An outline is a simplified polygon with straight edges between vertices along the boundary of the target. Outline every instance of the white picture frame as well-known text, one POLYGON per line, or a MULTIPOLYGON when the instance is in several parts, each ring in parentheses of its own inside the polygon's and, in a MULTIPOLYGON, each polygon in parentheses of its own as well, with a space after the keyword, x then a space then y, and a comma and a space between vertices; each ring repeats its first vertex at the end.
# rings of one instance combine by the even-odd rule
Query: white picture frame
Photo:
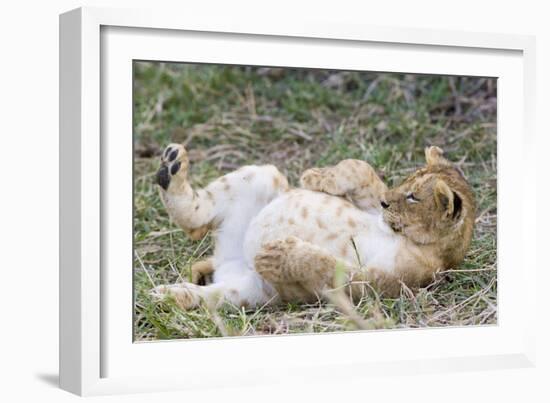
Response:
POLYGON ((535 188, 534 177, 523 177, 513 170, 512 153, 530 166, 534 153, 533 110, 535 82, 534 39, 528 36, 352 25, 322 21, 280 25, 276 21, 220 20, 165 11, 80 8, 60 16, 60 386, 79 395, 110 394, 294 381, 298 379, 344 379, 370 375, 524 367, 534 365, 534 307, 536 285, 525 279, 536 277, 536 216, 523 199, 526 192, 513 192, 514 187, 535 188), (127 63, 134 59, 361 69, 440 74, 483 75, 499 77, 498 109, 499 195, 498 206, 499 324, 495 326, 295 336, 176 341, 134 344, 131 339, 131 284, 127 284, 120 265, 132 259, 126 252, 131 240, 126 223, 131 173, 131 108, 131 69, 127 63), (320 348, 341 353, 332 355, 318 354, 320 348), (117 249, 107 242, 117 236, 117 249), (328 52, 339 57, 320 58, 328 52))

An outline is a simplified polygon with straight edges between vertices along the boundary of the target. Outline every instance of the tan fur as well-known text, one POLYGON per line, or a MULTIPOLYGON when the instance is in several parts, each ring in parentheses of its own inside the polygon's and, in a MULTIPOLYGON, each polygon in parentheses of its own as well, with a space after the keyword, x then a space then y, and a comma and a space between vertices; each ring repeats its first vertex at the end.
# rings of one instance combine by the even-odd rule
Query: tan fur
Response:
POLYGON ((294 301, 312 302, 319 298, 321 292, 328 287, 332 286, 334 270, 337 260, 330 255, 325 253, 319 247, 295 237, 289 237, 283 240, 272 241, 264 244, 262 250, 255 258, 255 266, 257 271, 268 281, 272 284, 281 296, 283 300, 294 301), (289 289, 288 284, 294 285, 289 289))
POLYGON ((191 309, 196 307, 200 304, 202 299, 198 291, 200 286, 190 283, 186 283, 181 285, 176 284, 172 285, 164 285, 156 287, 153 292, 158 295, 169 295, 173 297, 177 305, 181 308, 185 310, 191 309))
POLYGON ((211 277, 214 272, 214 267, 213 262, 211 258, 196 262, 191 266, 191 282, 198 285, 201 284, 207 285, 205 284, 211 283, 211 277))
MULTIPOLYGON (((300 179, 301 186, 306 189, 315 190, 338 196, 343 196, 348 198, 358 207, 365 210, 379 207, 379 198, 387 189, 387 187, 378 176, 375 171, 368 163, 358 160, 348 159, 342 161, 333 167, 323 168, 314 168, 306 170, 302 175, 300 179)), ((337 214, 341 213, 340 209, 337 214)))
POLYGON ((444 269, 449 269, 457 265, 463 260, 472 239, 476 210, 473 192, 461 172, 442 156, 442 150, 436 147, 426 148, 427 165, 410 176, 399 186, 387 192, 384 196, 384 201, 390 205, 384 212, 384 217, 393 229, 403 234, 409 241, 411 251, 400 258, 413 262, 421 260, 426 264, 444 269), (405 197, 409 192, 422 201, 413 204, 407 203, 405 197))
MULTIPOLYGON (((345 160, 333 167, 309 169, 302 175, 301 184, 309 189, 347 197, 360 208, 365 210, 377 208, 382 200, 388 207, 384 211, 384 220, 398 233, 402 235, 403 241, 396 258, 395 269, 390 272, 371 267, 361 270, 346 265, 356 296, 365 292, 364 286, 357 285, 366 282, 387 296, 397 296, 403 284, 413 289, 427 285, 438 271, 455 267, 464 258, 472 238, 475 214, 475 201, 470 187, 461 172, 442 156, 442 151, 436 147, 426 148, 427 165, 416 172, 394 189, 388 190, 367 163, 355 160, 345 160), (410 203, 406 197, 411 194, 419 201, 410 203), (346 175, 351 168, 362 175, 346 175)), ((287 268, 293 273, 303 266, 304 271, 298 279, 306 293, 303 298, 311 298, 313 294, 308 291, 314 289, 316 294, 323 291, 316 286, 323 284, 328 286, 327 269, 315 271, 310 267, 320 261, 327 265, 335 258, 321 248, 287 240, 278 244, 275 250, 272 245, 263 249, 256 262, 258 271, 263 274, 267 269, 262 266, 269 261, 271 279, 276 268, 288 276, 287 268), (304 273, 309 273, 312 277, 307 280, 304 273), (318 272, 323 275, 317 278, 318 272)), ((345 243, 341 245, 340 258, 346 259, 350 245, 345 243)), ((336 240, 338 234, 330 233, 323 238, 328 242, 336 240)), ((342 205, 335 210, 335 216, 342 215, 342 205)), ((348 223, 353 229, 357 224, 350 218, 348 223)), ((285 279, 279 279, 277 289, 281 288, 285 279)), ((294 278, 288 281, 298 281, 294 278)))
MULTIPOLYGON (((188 161, 184 146, 171 144, 163 154, 158 175, 162 199, 171 217, 193 239, 199 239, 211 230, 215 233, 222 220, 215 217, 216 208, 234 199, 245 181, 248 187, 255 181, 265 178, 268 193, 255 195, 256 200, 285 200, 286 207, 265 213, 262 221, 244 247, 258 242, 253 257, 255 269, 267 283, 266 297, 271 296, 270 285, 277 291, 278 300, 289 301, 314 302, 337 283, 337 267, 342 267, 353 298, 359 298, 372 287, 389 297, 397 295, 403 285, 413 289, 427 285, 438 271, 455 267, 465 256, 473 234, 475 207, 473 194, 462 173, 444 158, 439 147, 430 147, 425 150, 427 165, 408 177, 401 185, 389 190, 369 164, 358 160, 345 160, 332 167, 308 169, 301 177, 301 186, 314 192, 288 188, 288 181, 274 166, 249 167, 238 176, 232 173, 213 181, 205 188, 194 192, 187 178, 188 161), (376 235, 366 247, 382 248, 384 255, 364 267, 354 241, 369 232, 376 235), (383 219, 387 234, 373 231, 373 216, 383 219), (332 196, 323 196, 316 192, 323 192, 332 196)), ((161 294, 172 294, 182 308, 187 309, 195 306, 215 288, 196 286, 214 272, 213 260, 195 263, 191 270, 193 284, 186 283, 177 287, 161 286, 155 290, 161 294)), ((225 290, 218 284, 226 298, 244 306, 250 304, 232 288, 225 290)), ((376 249, 366 256, 376 256, 376 249)))

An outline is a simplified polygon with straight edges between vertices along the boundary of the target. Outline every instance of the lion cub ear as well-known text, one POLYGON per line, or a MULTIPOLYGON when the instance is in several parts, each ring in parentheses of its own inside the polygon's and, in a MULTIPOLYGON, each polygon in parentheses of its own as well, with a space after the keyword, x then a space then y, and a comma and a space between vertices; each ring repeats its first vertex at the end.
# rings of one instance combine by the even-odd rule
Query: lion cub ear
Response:
POLYGON ((450 165, 449 161, 443 157, 443 150, 440 148, 436 146, 425 147, 425 155, 426 161, 428 165, 450 165))
POLYGON ((452 191, 448 185, 442 180, 438 179, 435 184, 433 189, 436 206, 441 210, 445 211, 449 215, 453 215, 454 211, 454 196, 452 191))

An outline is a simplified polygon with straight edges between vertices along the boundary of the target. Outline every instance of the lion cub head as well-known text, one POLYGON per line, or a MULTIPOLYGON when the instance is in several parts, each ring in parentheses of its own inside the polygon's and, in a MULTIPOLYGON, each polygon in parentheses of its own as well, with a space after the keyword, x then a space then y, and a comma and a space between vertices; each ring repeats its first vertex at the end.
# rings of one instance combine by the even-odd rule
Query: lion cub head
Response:
POLYGON ((437 147, 428 147, 425 151, 427 165, 417 171, 409 177, 400 185, 386 192, 381 202, 384 219, 389 226, 396 232, 400 233, 414 243, 420 245, 431 245, 437 249, 446 267, 451 267, 461 262, 469 246, 472 237, 475 217, 475 200, 471 189, 462 172, 442 156, 442 150, 437 147))

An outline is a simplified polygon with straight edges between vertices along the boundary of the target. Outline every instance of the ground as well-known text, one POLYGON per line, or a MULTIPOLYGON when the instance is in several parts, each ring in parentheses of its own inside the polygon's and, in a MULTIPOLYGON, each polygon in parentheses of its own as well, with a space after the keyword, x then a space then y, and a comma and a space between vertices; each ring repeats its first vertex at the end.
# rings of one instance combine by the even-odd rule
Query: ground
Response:
POLYGON ((488 78, 394 74, 136 62, 134 88, 134 340, 139 341, 163 339, 343 331, 360 329, 433 327, 495 324, 497 320, 496 228, 497 214, 496 80, 488 78), (170 142, 183 142, 189 150, 192 182, 198 186, 245 164, 275 164, 296 187, 300 173, 307 168, 334 164, 345 157, 367 160, 389 185, 395 184, 424 163, 423 150, 426 145, 437 145, 444 149, 449 160, 458 162, 474 189, 478 208, 474 240, 465 261, 454 270, 440 274, 432 284, 414 295, 404 290, 399 298, 385 300, 369 295, 350 311, 329 303, 309 305, 291 304, 247 310, 227 305, 217 310, 205 308, 184 312, 169 299, 159 303, 147 293, 154 286, 189 279, 189 267, 194 261, 211 254, 211 237, 193 243, 170 221, 161 203, 154 180, 162 148, 170 142))

